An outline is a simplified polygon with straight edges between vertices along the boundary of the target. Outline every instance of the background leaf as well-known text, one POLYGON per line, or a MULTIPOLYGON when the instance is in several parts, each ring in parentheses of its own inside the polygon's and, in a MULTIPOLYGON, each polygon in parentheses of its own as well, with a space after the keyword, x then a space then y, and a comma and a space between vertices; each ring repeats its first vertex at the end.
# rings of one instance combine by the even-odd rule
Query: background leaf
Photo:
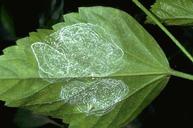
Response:
MULTIPOLYGON (((54 30, 46 30, 41 29, 36 32, 32 32, 29 37, 24 38, 17 41, 17 45, 4 50, 4 55, 0 57, 0 77, 1 81, 0 92, 0 99, 6 101, 6 106, 21 107, 33 110, 36 113, 47 115, 63 119, 63 121, 70 124, 69 128, 110 128, 118 128, 133 120, 143 109, 146 106, 162 91, 169 79, 170 74, 169 71, 170 70, 168 62, 163 52, 153 38, 130 16, 124 12, 116 9, 104 7, 92 7, 88 8, 80 8, 78 13, 71 13, 63 16, 65 21, 54 26, 53 27, 54 30), (112 39, 116 40, 115 42, 124 52, 124 66, 118 71, 105 77, 123 81, 129 88, 129 92, 126 99, 118 103, 112 111, 102 116, 88 115, 81 113, 74 112, 74 106, 64 102, 59 97, 62 86, 67 85, 68 81, 63 82, 51 83, 44 80, 39 76, 37 63, 34 55, 31 49, 31 44, 38 42, 44 42, 47 36, 69 25, 75 24, 78 23, 87 23, 96 24, 104 28, 107 32, 111 34, 112 39)), ((81 75, 79 79, 84 79, 81 75)), ((91 80, 93 76, 89 76, 91 80)))
POLYGON ((6 38, 5 37, 6 34, 9 38, 14 38, 16 36, 15 33, 15 28, 13 20, 11 16, 8 12, 6 8, 4 7, 6 6, 1 5, 0 10, 0 26, 1 24, 0 28, 1 26, 5 31, 6 32, 5 35, 1 37, 1 36, 0 34, 0 38, 6 38))
POLYGON ((14 121, 19 128, 35 128, 48 124, 52 124, 59 127, 63 127, 62 126, 52 120, 47 117, 39 115, 33 114, 31 111, 23 109, 19 109, 16 114, 15 117, 14 121))
MULTIPOLYGON (((191 0, 160 0, 156 0, 156 3, 153 5, 152 6, 151 11, 164 23, 168 25, 192 25, 193 23, 193 1, 191 0)), ((147 22, 149 23, 153 23, 153 22, 148 16, 147 18, 147 22)))
POLYGON ((64 1, 62 0, 51 0, 50 3, 50 7, 41 14, 40 13, 39 20, 39 26, 42 28, 48 28, 52 26, 52 25, 57 23, 58 22, 62 20, 63 10, 64 5, 64 1))

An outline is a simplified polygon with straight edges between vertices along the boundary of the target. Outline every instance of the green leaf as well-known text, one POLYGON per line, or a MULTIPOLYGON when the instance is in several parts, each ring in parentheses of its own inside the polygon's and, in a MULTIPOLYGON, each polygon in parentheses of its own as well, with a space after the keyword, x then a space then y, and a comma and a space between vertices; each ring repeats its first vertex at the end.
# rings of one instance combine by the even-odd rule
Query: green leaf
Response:
MULTIPOLYGON (((168 25, 193 25, 193 1, 191 0, 176 0, 178 1, 170 0, 157 0, 155 4, 153 6, 152 4, 151 10, 160 20, 162 22, 168 25)), ((153 22, 150 17, 147 17, 147 22, 149 23, 153 23, 153 22)))
POLYGON ((29 109, 37 113, 51 116, 62 119, 65 123, 69 123, 69 128, 120 128, 133 120, 162 90, 168 82, 170 75, 170 68, 167 60, 163 52, 151 35, 129 15, 122 11, 108 7, 89 7, 85 8, 79 8, 79 13, 71 13, 64 16, 64 22, 54 25, 52 30, 39 30, 30 34, 30 36, 17 41, 17 45, 4 50, 4 55, 0 57, 0 99, 6 101, 6 105, 12 107, 21 107, 29 109))

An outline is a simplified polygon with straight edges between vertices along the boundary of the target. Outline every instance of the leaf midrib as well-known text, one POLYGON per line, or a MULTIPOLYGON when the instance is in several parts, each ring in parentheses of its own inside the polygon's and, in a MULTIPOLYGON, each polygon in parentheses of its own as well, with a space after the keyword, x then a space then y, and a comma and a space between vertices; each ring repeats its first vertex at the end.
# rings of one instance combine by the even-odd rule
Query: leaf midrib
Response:
POLYGON ((86 79, 91 78, 104 78, 119 77, 128 77, 137 76, 141 76, 156 75, 171 75, 171 72, 170 74, 169 69, 168 71, 158 72, 141 73, 129 74, 113 74, 109 76, 87 76, 89 77, 85 76, 77 77, 76 76, 72 77, 74 76, 69 77, 53 78, 45 78, 35 77, 27 78, 29 77, 24 78, 20 77, 21 78, 17 77, 3 78, 0 76, 0 80, 25 80, 30 79, 28 80, 33 79, 39 80, 38 79, 46 81, 46 80, 43 79, 84 79, 88 78, 86 79))
MULTIPOLYGON (((159 80, 160 79, 165 77, 165 75, 161 75, 163 76, 159 76, 150 81, 146 82, 148 83, 143 84, 141 88, 137 89, 130 94, 126 99, 130 97, 131 96, 132 96, 139 91, 146 87, 148 86, 146 85, 148 85, 159 80)), ((53 103, 55 103, 63 101, 63 99, 61 99, 51 102, 47 102, 34 104, 24 105, 25 106, 29 106, 42 105, 53 103)), ((31 95, 32 96, 37 93, 39 92, 37 92, 31 95)), ((23 98, 22 99, 18 99, 18 100, 22 100, 23 98)), ((27 98, 26 96, 25 98, 27 98)))

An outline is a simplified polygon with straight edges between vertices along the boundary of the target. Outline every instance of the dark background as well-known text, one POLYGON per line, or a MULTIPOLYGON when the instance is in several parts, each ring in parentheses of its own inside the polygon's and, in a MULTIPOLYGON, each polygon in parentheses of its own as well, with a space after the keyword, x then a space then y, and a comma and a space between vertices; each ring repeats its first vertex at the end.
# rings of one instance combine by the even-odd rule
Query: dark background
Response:
MULTIPOLYGON (((140 128, 193 128, 193 104, 192 106, 193 98, 193 82, 186 80, 174 77, 172 77, 167 86, 161 94, 140 114, 135 123, 139 124, 140 128)), ((59 17, 53 18, 53 13, 58 11, 57 10, 61 4, 61 0, 58 0, 56 5, 51 7, 52 0, 1 0, 0 4, 4 6, 12 18, 13 20, 15 31, 15 36, 11 35, 3 28, 3 24, 0 24, 0 50, 15 44, 15 40, 22 37, 28 36, 28 32, 34 31, 38 28, 49 28, 51 24, 58 22, 60 19, 59 17), (40 19, 44 19, 44 23, 40 23, 40 19)), ((181 71, 193 74, 193 67, 191 63, 180 51, 172 42, 157 26, 146 24, 144 24, 145 14, 132 3, 131 0, 63 0, 63 7, 60 11, 61 14, 76 11, 78 7, 83 6, 93 6, 98 5, 109 6, 113 7, 118 8, 127 12, 137 19, 148 31, 158 42, 164 51, 167 56, 172 67, 181 71)), ((167 27, 187 49, 193 53, 193 29, 190 27, 177 27, 171 26, 167 27)), ((4 102, 0 102, 0 127, 9 128, 17 128, 14 122, 15 114, 18 110, 15 108, 9 108, 4 106, 4 102)), ((143 4, 148 8, 153 4, 155 0, 143 0, 143 4)), ((57 127, 53 125, 45 125, 41 128, 57 127)), ((61 121, 54 119, 56 122, 61 123, 61 121)))

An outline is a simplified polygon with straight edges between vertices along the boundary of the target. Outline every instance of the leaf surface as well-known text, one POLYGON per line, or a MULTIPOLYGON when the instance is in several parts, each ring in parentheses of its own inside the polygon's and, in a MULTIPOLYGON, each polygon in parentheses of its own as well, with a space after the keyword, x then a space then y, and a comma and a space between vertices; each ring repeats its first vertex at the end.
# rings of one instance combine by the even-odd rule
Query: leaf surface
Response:
MULTIPOLYGON (((169 0, 157 0, 154 4, 153 6, 152 4, 151 10, 160 20, 162 22, 168 25, 192 25, 193 23, 193 1, 191 0, 175 0, 177 1, 169 0)), ((148 16, 147 18, 147 22, 149 23, 153 23, 153 22, 148 16)))
POLYGON ((85 8, 79 8, 79 13, 72 13, 64 15, 64 22, 54 25, 52 30, 47 30, 41 29, 36 32, 31 32, 29 37, 24 38, 17 41, 17 46, 10 47, 4 50, 4 55, 0 57, 0 79, 1 83, 0 90, 0 99, 6 102, 6 106, 17 107, 21 107, 29 109, 37 113, 51 116, 62 119, 64 122, 69 123, 69 128, 118 128, 123 126, 134 119, 162 90, 168 81, 170 76, 170 68, 167 60, 163 52, 151 35, 129 15, 122 11, 108 7, 89 7, 85 8))

